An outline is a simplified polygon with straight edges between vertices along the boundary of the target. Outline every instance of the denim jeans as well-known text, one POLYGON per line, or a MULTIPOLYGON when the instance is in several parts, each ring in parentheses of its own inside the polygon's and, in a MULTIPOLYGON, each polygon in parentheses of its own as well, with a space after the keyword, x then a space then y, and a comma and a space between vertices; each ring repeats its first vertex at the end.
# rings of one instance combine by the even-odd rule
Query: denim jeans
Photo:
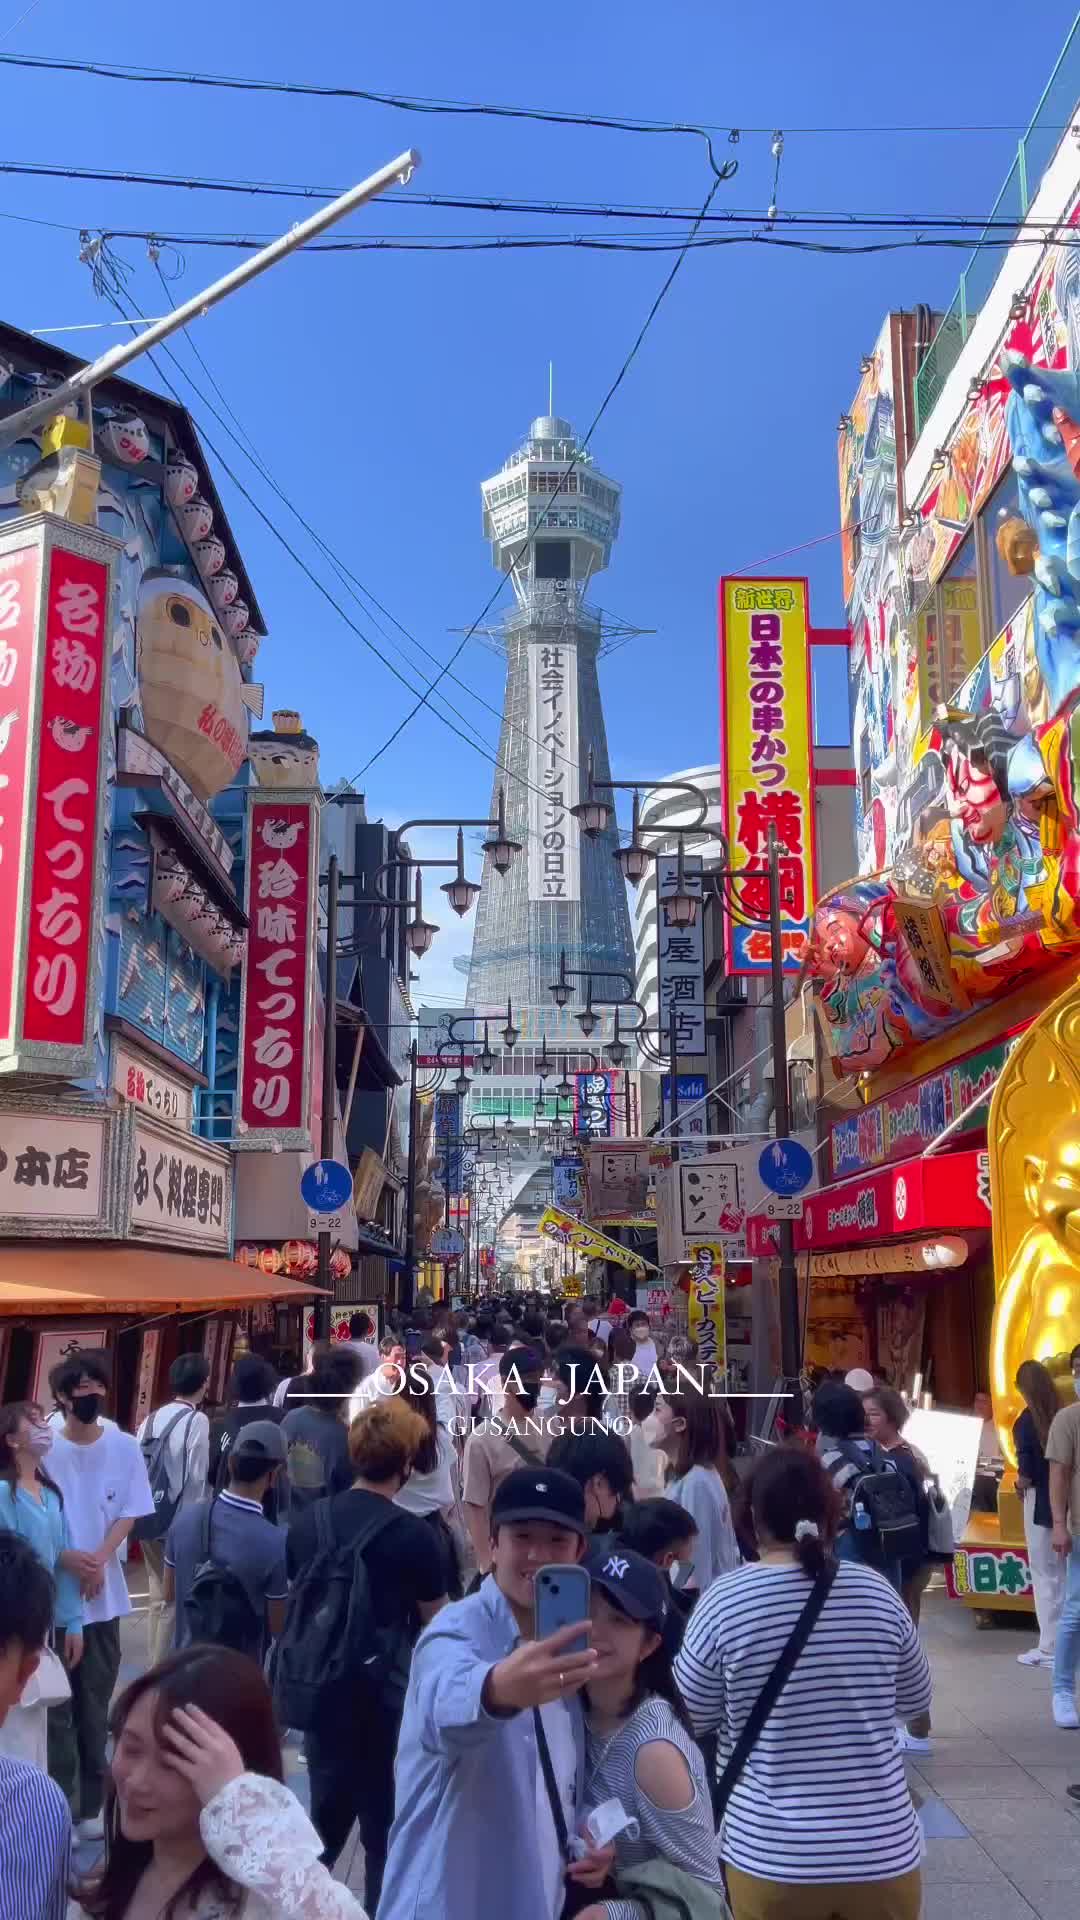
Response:
POLYGON ((1058 1624, 1054 1655, 1053 1690, 1073 1696, 1077 1665, 1080 1658, 1080 1538, 1074 1536, 1066 1570, 1065 1600, 1058 1624))

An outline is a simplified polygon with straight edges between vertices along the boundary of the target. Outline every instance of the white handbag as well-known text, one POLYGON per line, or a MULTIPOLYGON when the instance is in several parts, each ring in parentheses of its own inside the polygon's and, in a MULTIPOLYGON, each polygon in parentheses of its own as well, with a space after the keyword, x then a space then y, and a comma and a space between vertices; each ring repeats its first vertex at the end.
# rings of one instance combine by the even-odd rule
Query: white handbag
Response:
POLYGON ((37 1668, 24 1689, 19 1704, 24 1707, 40 1706, 51 1707, 65 1703, 71 1696, 70 1680, 65 1666, 57 1654, 49 1647, 44 1647, 37 1668))

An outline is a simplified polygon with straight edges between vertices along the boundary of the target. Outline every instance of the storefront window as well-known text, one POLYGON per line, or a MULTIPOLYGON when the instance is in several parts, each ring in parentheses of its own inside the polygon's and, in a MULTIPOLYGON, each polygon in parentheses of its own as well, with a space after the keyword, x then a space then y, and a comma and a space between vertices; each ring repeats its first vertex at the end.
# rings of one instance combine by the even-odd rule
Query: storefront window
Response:
POLYGON ((936 586, 925 599, 917 617, 917 641, 924 726, 932 724, 936 706, 954 699, 965 679, 977 665, 983 650, 978 611, 977 565, 976 541, 973 530, 966 536, 936 586))
POLYGON ((1031 576, 1011 574, 997 549, 997 532, 1006 520, 1020 516, 1018 479, 1010 468, 996 489, 983 516, 992 628, 995 636, 999 634, 1028 597, 1032 589, 1031 576))

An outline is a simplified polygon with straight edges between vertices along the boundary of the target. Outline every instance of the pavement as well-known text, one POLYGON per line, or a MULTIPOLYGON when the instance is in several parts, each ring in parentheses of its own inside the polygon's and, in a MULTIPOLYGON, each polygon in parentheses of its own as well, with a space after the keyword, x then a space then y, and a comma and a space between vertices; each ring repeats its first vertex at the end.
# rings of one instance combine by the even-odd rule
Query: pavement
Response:
MULTIPOLYGON (((1066 1920, 1080 1878, 1080 1808, 1066 1798, 1066 1786, 1080 1782, 1080 1733, 1056 1730, 1051 1719, 1049 1671, 1019 1667, 1016 1656, 1033 1643, 1033 1620, 1002 1613, 986 1631, 977 1629, 974 1614, 933 1587, 924 1598, 921 1629, 934 1672, 932 1752, 908 1758, 909 1779, 925 1837, 923 1920, 1066 1920)), ((142 1670, 145 1657, 145 1596, 140 1569, 132 1569, 131 1588, 135 1612, 122 1628, 121 1687, 142 1670)), ((363 1897, 363 1854, 354 1828, 335 1875, 363 1897)), ((297 1743, 286 1747, 286 1779, 307 1806, 307 1775, 297 1743)), ((92 1864, 98 1848, 79 1848, 76 1863, 81 1870, 92 1864)))

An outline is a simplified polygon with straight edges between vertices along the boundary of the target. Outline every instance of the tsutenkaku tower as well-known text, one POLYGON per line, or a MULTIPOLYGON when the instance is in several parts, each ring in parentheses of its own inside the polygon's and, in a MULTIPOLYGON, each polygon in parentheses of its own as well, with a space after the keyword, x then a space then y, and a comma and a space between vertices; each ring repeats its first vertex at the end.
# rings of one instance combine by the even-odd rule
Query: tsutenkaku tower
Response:
POLYGON ((601 615, 585 603, 592 576, 607 567, 620 522, 621 486, 599 472, 568 421, 549 415, 534 420, 526 440, 494 477, 482 483, 484 529, 496 568, 510 575, 517 603, 505 618, 502 635, 508 667, 499 754, 492 796, 504 787, 509 831, 526 849, 503 878, 486 865, 468 977, 470 1006, 551 1007, 548 985, 556 976, 561 947, 573 967, 633 974, 633 949, 624 882, 612 855, 617 843, 614 826, 595 840, 583 836, 568 809, 583 795, 590 749, 597 779, 609 778, 610 769, 596 663, 602 636, 601 615))

